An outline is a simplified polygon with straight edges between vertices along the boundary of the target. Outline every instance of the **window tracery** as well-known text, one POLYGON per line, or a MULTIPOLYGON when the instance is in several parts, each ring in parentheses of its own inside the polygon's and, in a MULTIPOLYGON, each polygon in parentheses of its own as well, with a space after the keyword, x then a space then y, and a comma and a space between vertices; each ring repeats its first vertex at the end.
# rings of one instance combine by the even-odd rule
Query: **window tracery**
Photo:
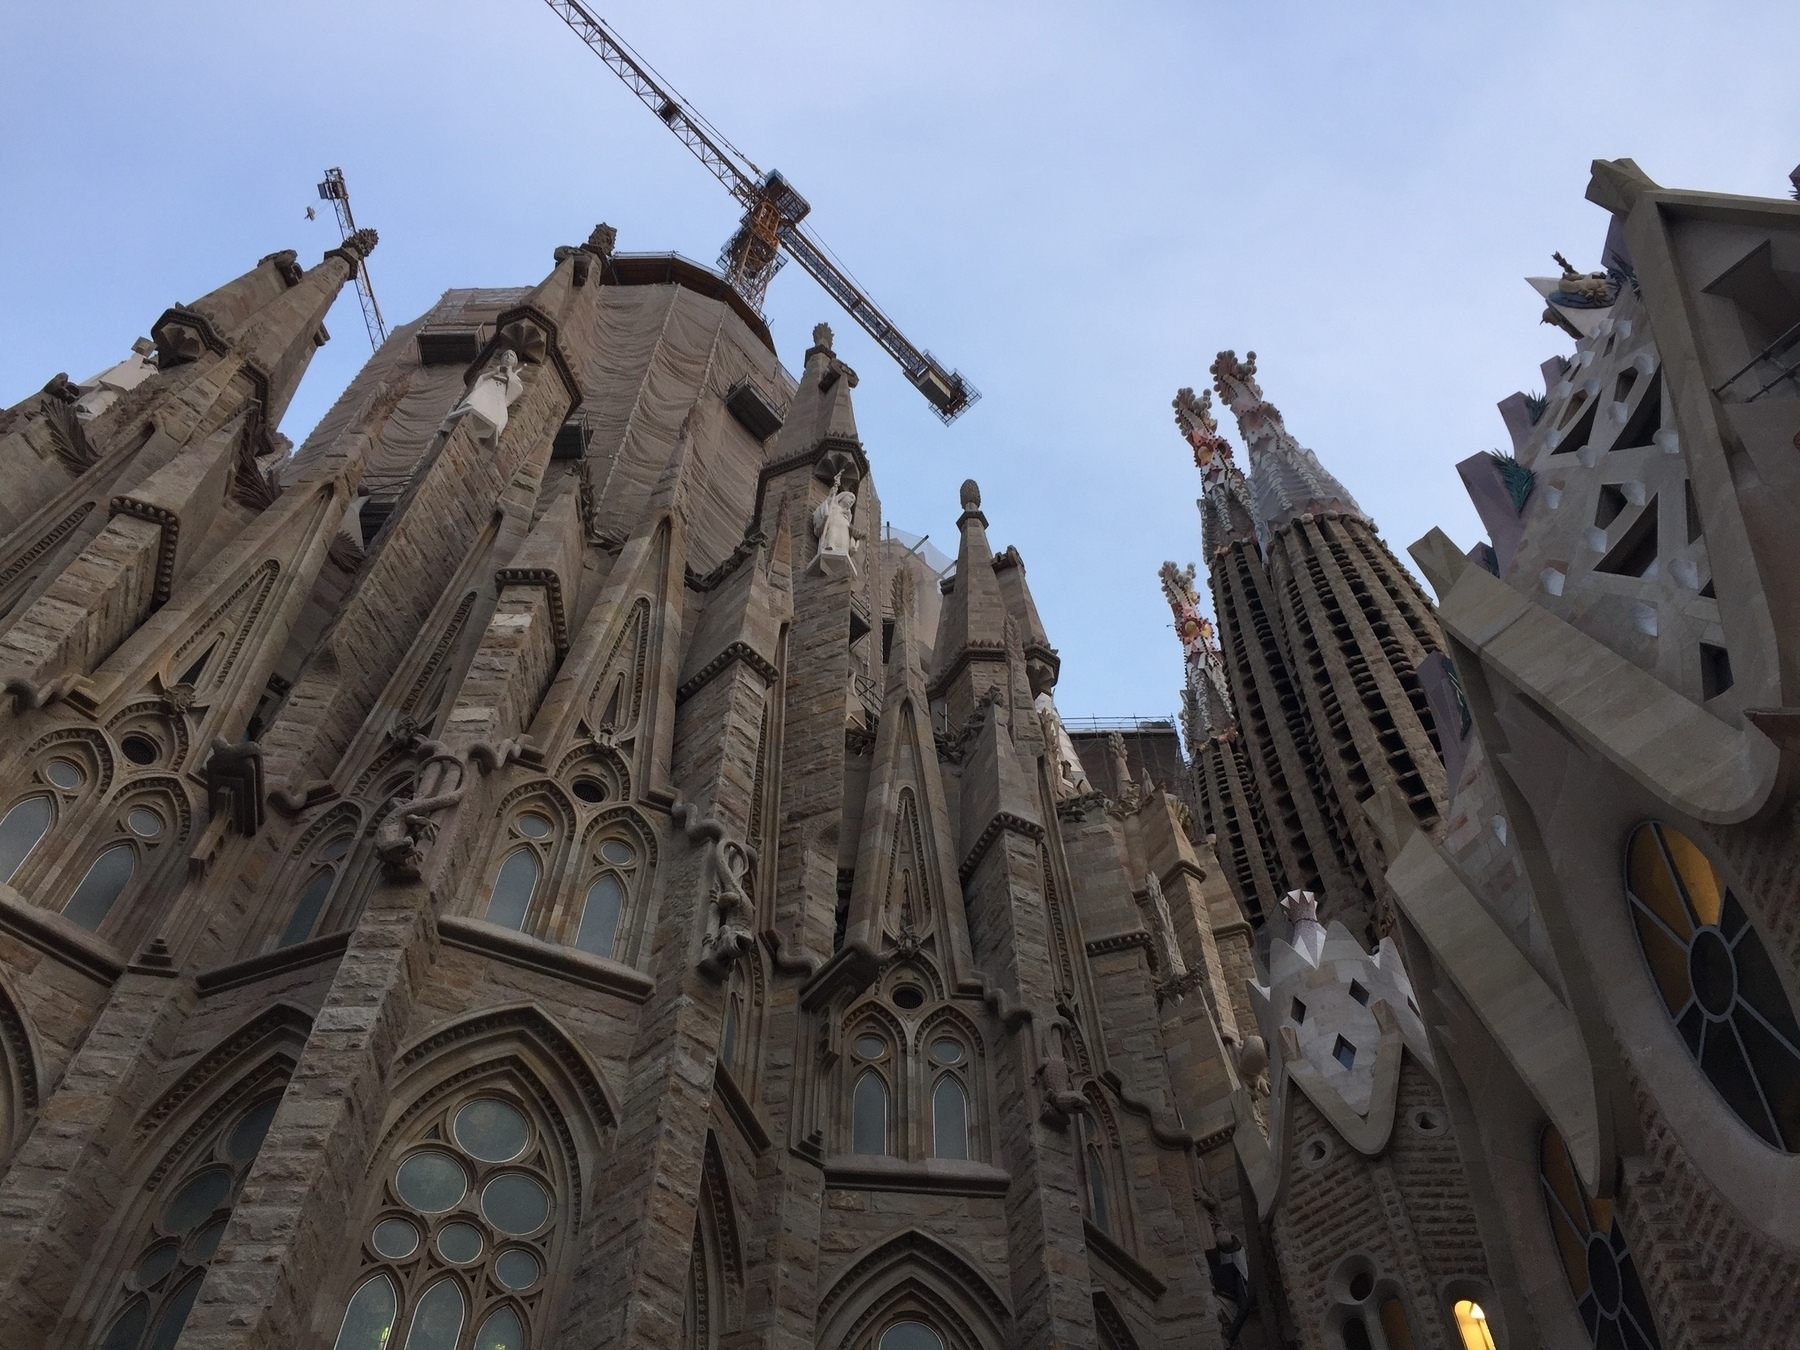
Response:
POLYGON ((1654 1323, 1630 1252, 1611 1202, 1589 1197, 1580 1182, 1563 1139, 1553 1126, 1546 1125, 1540 1140, 1540 1182, 1557 1251, 1580 1319, 1598 1350, 1661 1350, 1654 1323))
POLYGON ((162 1350, 175 1344, 199 1293, 205 1270, 220 1242, 236 1198, 265 1137, 281 1098, 268 1094, 245 1109, 231 1114, 191 1153, 173 1185, 159 1187, 159 1202, 148 1218, 135 1255, 95 1346, 100 1350, 162 1350))
POLYGON ((547 1315, 547 1292, 570 1216, 562 1163, 543 1122, 521 1096, 487 1081, 443 1096, 410 1120, 407 1134, 388 1153, 362 1225, 357 1269, 334 1342, 335 1350, 460 1350, 470 1327, 479 1350, 523 1350, 547 1315))
POLYGON ((60 905, 64 916, 90 931, 116 933, 131 927, 121 917, 120 901, 130 892, 142 890, 162 868, 171 850, 168 846, 186 836, 188 811, 180 786, 159 778, 125 783, 98 815, 87 822, 86 863, 77 882, 60 905))
POLYGON ((1627 845, 1626 892, 1635 934, 1652 978, 1685 1046, 1726 1103, 1764 1142, 1787 1153, 1800 1152, 1800 1026, 1764 944, 1737 899, 1704 853, 1682 831, 1649 821, 1637 827, 1627 845))

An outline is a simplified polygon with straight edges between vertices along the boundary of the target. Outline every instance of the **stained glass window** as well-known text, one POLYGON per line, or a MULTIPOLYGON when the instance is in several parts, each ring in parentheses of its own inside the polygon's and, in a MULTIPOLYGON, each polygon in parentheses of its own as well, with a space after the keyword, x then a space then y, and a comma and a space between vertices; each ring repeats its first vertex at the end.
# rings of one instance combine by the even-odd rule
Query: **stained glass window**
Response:
POLYGON ((1611 1202, 1589 1197, 1581 1184, 1565 1144, 1554 1128, 1546 1125, 1540 1143, 1540 1180, 1557 1249, 1580 1317, 1597 1350, 1661 1350, 1649 1307, 1611 1202))
POLYGON ((1634 831, 1627 852, 1627 893, 1636 935, 1651 975, 1688 1050, 1732 1110, 1767 1143, 1786 1152, 1800 1152, 1800 1027, 1760 936, 1708 858, 1682 832, 1660 823, 1645 823, 1634 831))

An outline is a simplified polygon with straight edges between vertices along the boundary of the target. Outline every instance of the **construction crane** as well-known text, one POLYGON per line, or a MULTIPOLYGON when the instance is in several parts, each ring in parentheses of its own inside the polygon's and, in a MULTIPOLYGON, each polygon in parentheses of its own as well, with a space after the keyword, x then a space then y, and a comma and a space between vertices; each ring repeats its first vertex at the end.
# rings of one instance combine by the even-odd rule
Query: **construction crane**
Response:
POLYGON ((550 7, 588 45, 729 190, 745 209, 742 221, 721 252, 719 264, 728 282, 760 314, 770 280, 783 263, 783 252, 795 259, 899 364, 908 379, 924 396, 946 425, 981 397, 978 390, 907 339, 866 293, 801 225, 811 206, 778 171, 762 171, 683 100, 600 19, 577 0, 546 0, 550 7))
MULTIPOLYGON (((347 241, 356 230, 346 183, 341 168, 326 169, 324 180, 318 186, 319 196, 334 207, 342 238, 347 241)), ((369 280, 366 261, 359 261, 356 269, 355 288, 372 347, 378 349, 387 337, 387 330, 369 280)))

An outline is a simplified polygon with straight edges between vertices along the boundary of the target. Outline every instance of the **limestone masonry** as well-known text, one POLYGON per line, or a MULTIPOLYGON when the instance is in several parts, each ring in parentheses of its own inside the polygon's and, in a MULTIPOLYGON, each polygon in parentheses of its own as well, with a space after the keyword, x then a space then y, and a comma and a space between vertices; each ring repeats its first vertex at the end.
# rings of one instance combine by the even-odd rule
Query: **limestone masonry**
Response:
POLYGON ((1054 697, 1061 666, 1016 549, 993 544, 976 482, 960 485, 954 567, 886 530, 846 366, 823 323, 791 376, 758 313, 715 274, 673 255, 621 254, 602 225, 530 287, 454 291, 392 335, 297 450, 275 430, 374 231, 303 269, 290 251, 159 317, 120 365, 0 411, 0 1346, 109 1350, 577 1350, 1002 1350, 1027 1347, 1363 1350, 1666 1350, 1793 1346, 1800 1312, 1800 584, 1800 204, 1664 190, 1625 161, 1595 163, 1589 197, 1613 214, 1599 269, 1533 281, 1573 354, 1546 362, 1544 394, 1501 403, 1513 448, 1457 466, 1491 537, 1465 552, 1434 531, 1411 550, 1437 605, 1264 393, 1256 355, 1223 352, 1175 418, 1201 472, 1205 569, 1162 569, 1187 669, 1181 729, 1065 727, 1054 697))

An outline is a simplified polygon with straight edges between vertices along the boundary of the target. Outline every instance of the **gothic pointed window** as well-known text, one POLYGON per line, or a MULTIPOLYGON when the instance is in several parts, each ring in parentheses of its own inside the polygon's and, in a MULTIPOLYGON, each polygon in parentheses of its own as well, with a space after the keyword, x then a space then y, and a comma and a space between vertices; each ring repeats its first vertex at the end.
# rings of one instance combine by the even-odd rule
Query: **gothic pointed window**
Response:
POLYGON ((934 1156, 944 1159, 963 1160, 968 1159, 968 1095, 956 1077, 947 1074, 940 1078, 933 1092, 933 1124, 934 1156))
POLYGON ((852 1113, 852 1152, 859 1155, 881 1156, 889 1153, 888 1142, 889 1094, 885 1082, 875 1069, 866 1069, 857 1080, 853 1096, 852 1113))
POLYGON ((10 881, 25 858, 49 830, 53 815, 50 796, 38 794, 26 798, 14 805, 0 821, 0 881, 10 881))
POLYGON ((293 912, 277 944, 278 947, 287 947, 306 940, 312 933, 320 912, 336 881, 336 869, 329 866, 322 866, 314 872, 296 900, 293 912))
POLYGON ((878 1350, 945 1350, 945 1342, 939 1334, 924 1323, 914 1320, 906 1320, 894 1324, 884 1331, 878 1344, 878 1350))
POLYGON ((271 1095, 245 1109, 229 1114, 158 1187, 133 1264, 122 1280, 116 1307, 96 1344, 99 1350, 164 1350, 175 1345, 196 1300, 206 1268, 223 1237, 231 1209, 273 1119, 280 1098, 271 1095))
POLYGON ((94 859, 81 881, 63 907, 64 916, 88 930, 97 930, 131 880, 136 867, 137 855, 132 845, 121 843, 107 848, 94 859))
POLYGON ((720 1060, 729 1070, 735 1073, 737 1057, 744 1013, 744 994, 742 970, 740 965, 734 964, 728 987, 722 1022, 720 1060))
POLYGON ((523 929, 540 874, 540 868, 536 854, 528 848, 520 848, 511 853, 502 863, 491 890, 485 917, 490 922, 514 929, 523 929))
POLYGON ((1540 1140, 1540 1181, 1558 1253, 1581 1320, 1597 1350, 1660 1350, 1654 1322, 1630 1252, 1610 1202, 1589 1197, 1580 1182, 1564 1141, 1554 1127, 1546 1125, 1540 1140))
POLYGON ((1670 826, 1648 822, 1635 829, 1627 849, 1627 893, 1636 936, 1651 975, 1685 1045, 1725 1102, 1764 1142, 1787 1153, 1800 1152, 1800 1028, 1772 960, 1738 900, 1694 841, 1670 826))
POLYGON ((479 1350, 523 1350, 545 1303, 546 1274, 554 1269, 565 1213, 553 1150, 557 1146, 521 1100, 486 1087, 440 1097, 416 1122, 385 1165, 361 1234, 358 1271, 341 1319, 334 1350, 469 1350, 468 1328, 476 1328, 473 1344, 479 1350))
POLYGON ((573 944, 577 949, 601 956, 611 957, 616 955, 621 920, 638 880, 643 862, 643 851, 639 844, 628 838, 615 826, 608 827, 608 833, 591 843, 587 867, 599 871, 587 882, 574 927, 573 944))

